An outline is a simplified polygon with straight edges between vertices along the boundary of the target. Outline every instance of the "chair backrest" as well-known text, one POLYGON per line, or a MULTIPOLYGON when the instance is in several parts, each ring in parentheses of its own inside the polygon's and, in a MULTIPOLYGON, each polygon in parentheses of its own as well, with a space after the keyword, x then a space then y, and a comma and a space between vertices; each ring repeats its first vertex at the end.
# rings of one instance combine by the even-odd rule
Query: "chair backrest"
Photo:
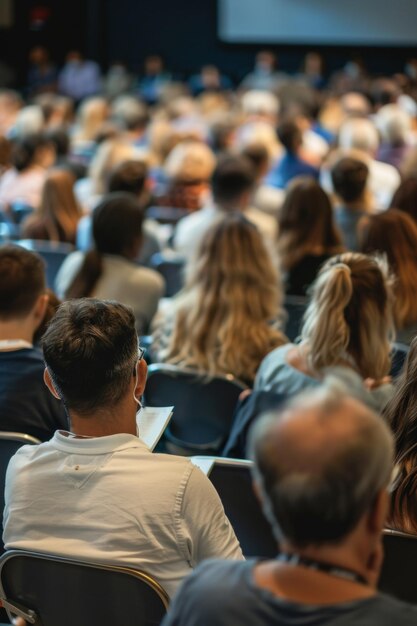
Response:
POLYGON ((158 271, 163 277, 165 281, 165 297, 172 297, 183 287, 183 275, 185 262, 183 258, 177 257, 169 257, 161 253, 155 253, 150 260, 150 267, 158 271))
MULTIPOLYGON (((271 528, 262 511, 259 501, 254 492, 252 485, 251 467, 254 464, 250 461, 213 457, 213 463, 207 474, 209 478, 219 495, 226 513, 235 531, 245 557, 258 557, 273 558, 278 554, 277 542, 273 535, 271 528)), ((192 457, 192 461, 198 465, 199 457, 192 457)), ((208 461, 209 457, 204 457, 204 461, 208 461)))
POLYGON ((168 597, 164 590, 153 578, 142 572, 128 568, 107 566, 17 550, 5 552, 0 561, 0 595, 10 617, 17 614, 25 618, 27 622, 42 626, 72 626, 85 624, 96 626, 124 624, 122 626, 154 626, 160 623, 166 612, 168 604, 168 597))
POLYGON ((409 347, 408 345, 396 342, 392 346, 392 350, 391 355, 392 361, 390 374, 392 377, 396 377, 401 374, 405 361, 409 351, 409 347))
POLYGON ((290 341, 294 341, 300 334, 302 326, 303 317, 308 304, 308 298, 301 296, 297 296, 285 295, 284 308, 288 316, 285 328, 285 333, 290 341))
POLYGON ((384 560, 378 586, 380 590, 404 601, 417 604, 417 536, 389 529, 384 530, 383 542, 384 544, 384 560))
MULTIPOLYGON (((4 500, 5 478, 8 465, 11 458, 22 445, 30 444, 35 445, 41 442, 33 436, 22 433, 14 432, 0 431, 0 510, 2 515, 5 503, 4 500)), ((0 555, 3 551, 3 543, 0 536, 0 555)))
POLYGON ((53 289, 56 276, 65 258, 74 250, 74 246, 68 243, 23 239, 15 242, 19 245, 29 250, 36 252, 41 255, 45 262, 46 266, 46 276, 47 284, 50 289, 53 289))
POLYGON ((194 371, 167 364, 152 364, 148 370, 148 377, 145 392, 145 401, 148 406, 169 406, 174 405, 173 417, 164 435, 165 439, 170 443, 169 449, 173 452, 183 454, 218 454, 230 431, 234 410, 241 392, 246 387, 237 380, 221 377, 208 378, 194 371))

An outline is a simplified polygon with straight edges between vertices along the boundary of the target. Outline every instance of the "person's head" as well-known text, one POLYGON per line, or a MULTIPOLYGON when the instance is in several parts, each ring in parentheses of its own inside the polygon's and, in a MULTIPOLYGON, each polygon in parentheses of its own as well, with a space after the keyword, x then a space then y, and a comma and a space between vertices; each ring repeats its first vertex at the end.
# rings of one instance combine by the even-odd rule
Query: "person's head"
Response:
MULTIPOLYGON (((133 397, 135 392, 138 398, 143 392, 147 368, 142 365, 138 369, 138 340, 135 327, 135 319, 131 309, 117 302, 92 299, 81 299, 64 302, 58 309, 43 337, 42 344, 46 368, 45 380, 54 395, 61 398, 72 420, 76 416, 87 422, 98 413, 105 420, 121 402, 127 398, 132 405, 129 412, 132 434, 136 433, 135 422, 136 403, 133 397)), ((103 430, 110 428, 112 424, 103 424, 103 430)))
POLYGON ((311 51, 306 54, 304 58, 303 67, 305 74, 311 76, 318 76, 322 75, 323 71, 323 67, 324 63, 322 55, 317 52, 311 51))
POLYGON ((275 54, 270 50, 262 50, 257 53, 255 60, 255 66, 258 71, 261 71, 266 73, 273 72, 277 64, 277 58, 275 54))
POLYGON ((115 192, 122 192, 131 193, 139 197, 144 191, 148 173, 147 165, 143 161, 130 160, 126 160, 117 165, 110 174, 108 181, 108 187, 107 191, 110 193, 115 192))
POLYGON ((43 167, 50 167, 53 163, 55 159, 55 151, 53 146, 47 138, 41 135, 32 135, 17 140, 13 142, 12 155, 12 162, 17 171, 22 172, 35 165, 39 165, 43 167))
POLYGON ((298 125, 295 121, 290 120, 282 122, 277 129, 277 134, 280 141, 283 146, 288 153, 292 154, 296 154, 300 148, 303 140, 301 131, 298 125))
POLYGON ((144 131, 149 121, 149 116, 147 106, 145 103, 130 95, 120 95, 112 102, 112 117, 117 124, 124 130, 132 132, 136 131, 140 132, 144 131))
POLYGON ((45 278, 45 266, 41 257, 37 254, 17 245, 0 245, 0 327, 12 323, 28 324, 33 334, 42 322, 46 309, 48 299, 45 293, 46 289, 45 278))
POLYGON ((88 252, 79 271, 68 288, 65 294, 67 298, 77 298, 90 296, 103 271, 102 256, 108 254, 122 257, 132 261, 138 256, 142 240, 142 226, 144 215, 143 207, 137 198, 130 193, 108 193, 95 209, 93 214, 92 229, 94 248, 88 252))
POLYGON ((258 90, 251 90, 242 95, 242 109, 244 114, 251 119, 258 119, 268 121, 275 124, 280 110, 280 104, 277 96, 270 92, 258 90))
POLYGON ((270 157, 268 151, 264 145, 260 143, 255 143, 246 146, 242 151, 241 154, 245 157, 251 162, 255 175, 256 180, 261 180, 267 174, 270 164, 270 157))
POLYGON ((49 60, 49 55, 48 51, 45 47, 41 46, 35 46, 30 50, 29 55, 29 62, 33 65, 41 66, 47 64, 49 60))
POLYGON ((417 484, 417 337, 414 337, 401 374, 395 387, 395 393, 383 411, 383 415, 389 424, 394 434, 396 447, 395 460, 398 471, 393 487, 392 510, 391 508, 390 523, 391 527, 400 528, 408 532, 417 533, 417 501, 415 496, 417 484))
POLYGON ((164 171, 170 180, 179 183, 209 183, 216 164, 216 159, 212 151, 206 144, 196 141, 189 141, 187 142, 182 142, 175 146, 168 156, 164 164, 164 171))
POLYGON ((353 149, 360 150, 372 157, 374 157, 379 146, 379 137, 377 129, 375 125, 370 119, 357 117, 348 119, 342 124, 339 133, 338 144, 341 149, 353 149))
POLYGON ((411 128, 411 120, 409 115, 399 106, 395 104, 388 104, 379 109, 376 120, 377 125, 381 133, 383 142, 393 147, 406 145, 409 139, 411 128))
POLYGON ((74 241, 78 222, 82 216, 82 212, 74 193, 74 187, 75 179, 72 173, 68 169, 60 168, 54 168, 48 172, 42 189, 41 200, 38 211, 39 214, 43 219, 51 240, 59 241, 63 239, 69 241, 74 241))
POLYGON ((405 213, 395 209, 391 209, 384 212, 367 216, 360 221, 359 230, 360 251, 366 254, 382 254, 386 256, 390 267, 395 276, 393 309, 396 328, 401 329, 417 322, 417 225, 411 217, 405 213))
POLYGON ((163 60, 161 56, 157 54, 153 54, 147 56, 144 61, 144 68, 146 76, 157 76, 162 73, 164 68, 164 64, 163 60))
POLYGON ((363 560, 367 561, 378 545, 388 509, 388 488, 393 466, 393 439, 388 427, 381 418, 358 401, 346 396, 339 387, 323 386, 318 389, 300 395, 278 411, 263 416, 255 423, 250 436, 251 455, 254 460, 254 482, 263 502, 263 507, 281 547, 299 552, 310 548, 319 549, 350 545, 352 541, 361 543, 351 548, 364 549, 363 560))
POLYGON ((299 177, 290 183, 285 199, 280 211, 278 220, 279 224, 278 247, 283 268, 289 270, 307 254, 332 254, 343 251, 342 238, 334 222, 332 206, 328 195, 312 177, 299 177))
POLYGON ((57 160, 58 159, 67 157, 70 151, 70 139, 68 131, 65 127, 55 127, 47 132, 46 135, 47 140, 54 146, 57 160))
POLYGON ((201 242, 195 256, 186 267, 185 289, 177 298, 178 308, 175 327, 168 352, 169 360, 196 368, 209 374, 230 373, 245 380, 253 380, 257 367, 268 351, 284 342, 283 335, 274 329, 269 323, 279 316, 281 301, 280 278, 258 230, 238 212, 226 216, 213 225, 201 242))
POLYGON ((91 162, 89 169, 89 177, 91 178, 94 192, 99 195, 104 194, 108 186, 109 176, 116 166, 127 160, 134 160, 139 157, 138 152, 132 144, 121 140, 117 139, 109 139, 100 144, 91 162))
POLYGON ((395 208, 410 215, 416 223, 417 221, 417 177, 413 177, 411 178, 406 178, 400 185, 395 192, 391 201, 390 207, 395 208))
POLYGON ((39 105, 33 104, 34 105, 26 106, 18 112, 13 129, 13 137, 22 138, 42 133, 45 127, 45 119, 43 111, 39 105))
POLYGON ((79 109, 77 115, 78 130, 76 138, 85 141, 94 141, 102 128, 109 115, 109 107, 105 98, 95 96, 84 100, 79 109))
POLYGON ((213 173, 211 182, 214 202, 220 207, 225 210, 243 210, 248 204, 255 183, 255 179, 253 169, 249 160, 243 157, 235 156, 227 156, 220 159, 213 173))
POLYGON ((391 283, 386 265, 383 260, 358 253, 347 252, 333 257, 323 265, 311 289, 311 300, 305 314, 301 335, 303 344, 307 347, 308 362, 311 369, 320 376, 324 368, 343 363, 350 363, 364 379, 370 378, 378 381, 389 374, 390 366, 391 340, 393 336, 391 283))
POLYGON ((365 196, 369 172, 369 168, 362 160, 351 157, 342 157, 335 162, 331 169, 331 176, 334 192, 344 203, 349 204, 353 202, 365 201, 365 196))

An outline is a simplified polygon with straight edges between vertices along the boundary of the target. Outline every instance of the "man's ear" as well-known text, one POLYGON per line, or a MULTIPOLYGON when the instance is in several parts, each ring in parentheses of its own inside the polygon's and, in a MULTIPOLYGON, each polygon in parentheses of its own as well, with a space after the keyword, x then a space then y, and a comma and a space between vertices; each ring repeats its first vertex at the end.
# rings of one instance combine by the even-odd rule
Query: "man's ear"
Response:
POLYGON ((49 294, 45 293, 39 296, 35 305, 33 309, 33 317, 36 323, 36 328, 38 328, 42 322, 45 316, 49 300, 49 294))
POLYGON ((147 372, 147 365, 146 360, 142 358, 136 365, 136 380, 135 395, 138 399, 143 395, 145 388, 146 384, 147 372))
POLYGON ((368 528, 373 534, 380 534, 385 526, 386 521, 389 509, 390 498, 387 489, 382 489, 377 495, 369 511, 367 520, 368 528))
POLYGON ((44 371, 44 373, 43 378, 46 385, 51 393, 56 399, 61 400, 61 396, 58 393, 54 385, 51 377, 47 367, 46 367, 44 371))

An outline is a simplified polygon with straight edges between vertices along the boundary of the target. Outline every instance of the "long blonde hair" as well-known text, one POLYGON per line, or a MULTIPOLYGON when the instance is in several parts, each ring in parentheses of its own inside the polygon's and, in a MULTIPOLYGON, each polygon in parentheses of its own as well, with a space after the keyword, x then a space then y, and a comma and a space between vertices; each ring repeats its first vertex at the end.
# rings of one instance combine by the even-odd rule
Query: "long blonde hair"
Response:
POLYGON ((361 251, 365 253, 381 253, 386 255, 389 264, 396 278, 394 288, 395 298, 393 308, 396 327, 400 329, 417 322, 417 225, 409 215, 396 209, 391 209, 383 213, 367 217, 361 221, 360 226, 361 251))
POLYGON ((311 301, 306 311, 302 331, 302 344, 306 345, 308 364, 312 371, 320 374, 324 368, 346 362, 351 362, 363 378, 371 378, 379 380, 388 374, 390 369, 390 341, 394 335, 392 316, 392 301, 391 284, 386 263, 381 259, 369 257, 363 254, 349 252, 333 257, 323 266, 312 288, 311 301))
POLYGON ((201 242, 196 258, 187 265, 185 287, 177 297, 175 325, 169 346, 166 361, 194 368, 209 375, 231 374, 246 381, 252 381, 261 361, 268 352, 287 341, 284 335, 271 324, 280 316, 281 296, 279 275, 256 227, 245 219, 243 215, 238 213, 227 215, 213 226, 201 242))
POLYGON ((37 213, 42 219, 51 241, 64 241, 74 242, 78 223, 82 215, 82 211, 76 200, 73 189, 75 178, 69 171, 64 169, 54 168, 48 172, 43 186, 40 205, 37 213))

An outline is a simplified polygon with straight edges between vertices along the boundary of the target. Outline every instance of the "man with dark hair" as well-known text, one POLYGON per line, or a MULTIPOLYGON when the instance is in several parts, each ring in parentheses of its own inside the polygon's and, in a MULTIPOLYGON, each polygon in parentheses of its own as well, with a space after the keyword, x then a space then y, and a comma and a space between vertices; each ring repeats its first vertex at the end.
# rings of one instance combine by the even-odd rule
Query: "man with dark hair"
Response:
POLYGON ((317 179, 319 175, 319 170, 303 159, 301 150, 303 142, 303 136, 299 127, 295 121, 288 120, 281 123, 277 129, 277 134, 278 138, 285 150, 284 154, 274 168, 270 171, 265 180, 266 184, 270 185, 279 189, 284 189, 292 179, 298 176, 311 176, 317 179))
POLYGON ((35 333, 42 324, 48 306, 48 296, 46 292, 43 260, 38 255, 19 246, 3 245, 0 250, 0 430, 24 432, 42 440, 48 440, 56 429, 67 427, 66 415, 61 402, 53 398, 47 391, 43 383, 44 364, 41 350, 33 346, 35 333))
POLYGON ((204 563, 185 583, 172 605, 163 626, 225 626, 231 624, 257 626, 311 624, 347 626, 359 624, 410 626, 417 622, 417 609, 377 592, 376 586, 382 561, 382 532, 389 504, 388 487, 392 473, 394 446, 392 434, 382 419, 357 401, 343 395, 338 388, 323 387, 298 397, 285 408, 259 419, 252 432, 252 453, 255 463, 254 484, 280 546, 280 552, 276 560, 264 561, 252 560, 245 563, 217 562, 204 563))
POLYGON ((243 213, 247 219, 256 225, 263 236, 271 241, 275 239, 277 226, 274 218, 250 206, 251 197, 255 187, 255 180, 254 169, 249 159, 243 156, 228 156, 220 159, 213 173, 211 182, 212 192, 212 202, 207 204, 201 209, 184 218, 178 223, 175 234, 174 243, 175 249, 187 258, 191 256, 209 228, 227 212, 237 211, 243 213))
POLYGON ((339 202, 335 210, 335 220, 341 231, 346 246, 349 250, 358 251, 358 224, 361 218, 368 214, 369 201, 367 198, 367 186, 369 171, 368 166, 360 159, 348 156, 344 156, 337 160, 331 169, 331 177, 334 191, 337 197, 339 202))
POLYGON ((133 312, 120 303, 90 299, 66 301, 58 310, 43 338, 45 361, 45 382, 54 396, 62 399, 69 416, 71 432, 58 431, 51 440, 37 447, 25 446, 11 459, 6 479, 4 525, 4 541, 6 548, 20 548, 143 569, 156 578, 171 596, 180 582, 201 560, 217 555, 233 559, 242 559, 241 550, 215 490, 207 478, 187 458, 151 453, 137 435, 136 410, 145 386, 147 367, 138 344, 133 312))

